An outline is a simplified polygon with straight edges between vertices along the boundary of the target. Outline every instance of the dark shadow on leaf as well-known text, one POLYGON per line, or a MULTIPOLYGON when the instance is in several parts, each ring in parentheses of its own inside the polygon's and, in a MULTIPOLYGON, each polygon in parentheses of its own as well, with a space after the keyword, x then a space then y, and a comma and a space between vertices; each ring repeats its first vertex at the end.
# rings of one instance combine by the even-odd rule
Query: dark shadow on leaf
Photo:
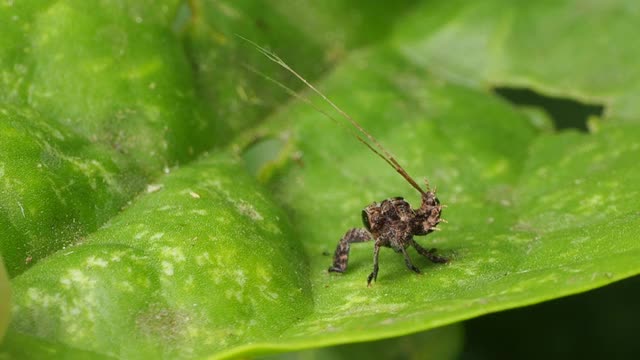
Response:
POLYGON ((640 344, 637 340, 637 335, 640 330, 640 311, 637 305, 640 301, 640 275, 597 290, 528 307, 488 315, 465 322, 466 344, 462 360, 501 359, 629 359, 636 358, 640 352, 640 344))

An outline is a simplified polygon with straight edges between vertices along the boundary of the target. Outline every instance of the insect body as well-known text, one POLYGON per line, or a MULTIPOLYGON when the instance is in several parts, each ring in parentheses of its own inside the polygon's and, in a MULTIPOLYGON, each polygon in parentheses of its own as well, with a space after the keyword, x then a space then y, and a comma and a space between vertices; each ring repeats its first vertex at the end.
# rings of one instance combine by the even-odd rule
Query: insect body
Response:
MULTIPOLYGON (((362 211, 362 220, 365 228, 355 228, 346 232, 339 242, 334 254, 333 264, 328 271, 343 273, 347 268, 350 244, 375 240, 373 270, 367 280, 368 286, 376 280, 379 268, 378 261, 380 247, 389 247, 402 254, 408 269, 420 274, 420 269, 413 265, 407 252, 408 247, 413 246, 419 253, 435 263, 445 263, 449 261, 445 258, 435 255, 435 249, 427 250, 414 241, 413 236, 426 235, 439 229, 435 227, 441 222, 445 222, 440 216, 443 208, 434 192, 427 188, 425 192, 385 148, 355 120, 341 109, 294 70, 277 55, 249 40, 239 36, 239 37, 255 46, 259 51, 295 76, 330 105, 346 120, 354 127, 346 127, 357 139, 396 170, 405 180, 421 194, 421 206, 415 210, 411 208, 410 204, 400 197, 391 198, 368 206, 362 211)), ((252 71, 283 88, 293 96, 308 104, 339 125, 345 125, 338 121, 331 115, 318 107, 308 99, 296 93, 284 85, 255 69, 248 67, 252 71)))
POLYGON ((407 267, 416 273, 420 273, 419 269, 413 264, 406 250, 409 246, 413 246, 419 253, 435 263, 447 263, 447 259, 435 255, 435 249, 427 250, 414 241, 413 236, 426 235, 436 230, 436 225, 444 220, 440 218, 442 207, 433 191, 423 193, 421 206, 417 209, 412 209, 409 203, 400 197, 391 198, 378 203, 374 203, 366 207, 362 212, 362 219, 365 229, 357 228, 349 230, 341 239, 335 251, 333 265, 329 268, 330 272, 343 272, 347 269, 348 257, 351 243, 375 240, 373 270, 366 281, 368 285, 377 278, 379 268, 378 257, 380 247, 389 247, 402 254, 407 267))

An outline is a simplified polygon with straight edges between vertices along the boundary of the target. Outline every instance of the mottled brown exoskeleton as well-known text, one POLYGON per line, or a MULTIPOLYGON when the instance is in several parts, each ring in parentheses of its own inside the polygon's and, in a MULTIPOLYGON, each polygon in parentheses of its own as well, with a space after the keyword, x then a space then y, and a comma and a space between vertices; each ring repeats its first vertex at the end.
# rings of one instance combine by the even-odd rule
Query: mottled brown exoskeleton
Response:
POLYGON ((436 226, 445 220, 440 218, 442 206, 433 191, 422 192, 422 205, 416 209, 412 209, 409 203, 401 197, 397 197, 385 200, 380 203, 374 203, 366 207, 362 212, 362 220, 365 228, 355 228, 348 231, 340 240, 334 254, 333 265, 329 268, 329 272, 343 272, 347 269, 349 251, 351 243, 375 240, 373 256, 373 269, 367 280, 368 285, 377 278, 379 268, 378 261, 378 255, 381 247, 389 247, 403 255, 407 267, 416 273, 420 273, 419 269, 412 263, 406 249, 412 246, 423 256, 436 263, 446 263, 448 259, 435 255, 435 249, 427 250, 414 241, 414 236, 426 235, 436 230, 436 226))
MULTIPOLYGON (((348 231, 339 242, 334 255, 333 264, 328 271, 343 273, 347 268, 350 244, 375 240, 374 249, 373 270, 367 280, 368 286, 376 280, 379 268, 378 261, 380 247, 389 247, 402 254, 408 269, 420 274, 420 269, 413 265, 407 252, 408 247, 413 246, 419 253, 435 263, 445 263, 449 261, 445 258, 435 255, 435 249, 428 250, 416 243, 413 237, 426 235, 438 229, 437 224, 446 221, 440 218, 443 207, 436 196, 435 191, 431 191, 427 184, 427 191, 423 190, 399 164, 395 158, 369 133, 356 121, 283 61, 279 56, 249 40, 238 35, 242 39, 252 44, 267 57, 294 75, 344 117, 358 132, 349 127, 346 128, 362 143, 391 166, 421 194, 421 206, 416 209, 412 209, 409 203, 401 197, 390 198, 379 203, 374 203, 366 207, 362 212, 362 220, 365 228, 355 228, 348 231), (366 139, 360 136, 361 133, 366 139)), ((247 68, 283 88, 291 95, 308 104, 339 125, 344 125, 327 112, 318 107, 308 99, 298 94, 281 83, 247 65, 247 68)))

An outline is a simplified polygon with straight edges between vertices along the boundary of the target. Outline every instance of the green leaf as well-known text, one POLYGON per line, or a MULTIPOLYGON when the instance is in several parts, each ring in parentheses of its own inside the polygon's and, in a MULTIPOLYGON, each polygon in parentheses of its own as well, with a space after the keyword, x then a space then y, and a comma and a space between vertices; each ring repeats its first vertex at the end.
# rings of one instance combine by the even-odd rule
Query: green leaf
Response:
POLYGON ((9 278, 6 270, 1 256, 0 259, 0 344, 3 338, 10 321, 10 304, 11 296, 9 278))
MULTIPOLYGON (((11 39, 37 45, 40 56, 22 55, 14 43, 0 51, 0 62, 17 90, 4 94, 0 125, 0 201, 1 251, 13 276, 13 319, 0 352, 5 356, 35 357, 203 357, 226 358, 383 339, 432 329, 491 312, 523 306, 592 289, 639 273, 640 238, 638 204, 640 129, 632 105, 593 123, 592 133, 555 132, 480 86, 450 61, 441 68, 430 61, 420 61, 408 49, 421 34, 415 29, 418 15, 425 18, 424 34, 446 27, 448 17, 435 17, 421 10, 401 21, 390 43, 382 40, 385 30, 366 35, 366 27, 346 27, 344 44, 372 45, 328 62, 338 65, 317 84, 388 147, 413 177, 427 177, 445 205, 443 230, 416 240, 426 247, 435 247, 452 261, 445 265, 432 264, 411 250, 410 255, 424 275, 408 271, 401 256, 386 248, 381 252, 378 282, 368 289, 372 243, 353 244, 346 274, 327 274, 331 252, 347 229, 361 226, 360 210, 370 202, 401 195, 416 206, 420 196, 392 169, 329 120, 299 101, 283 105, 272 84, 260 82, 242 67, 243 55, 254 50, 236 43, 232 33, 255 25, 261 10, 247 2, 228 9, 228 3, 195 2, 190 16, 176 2, 157 6, 130 2, 94 15, 90 6, 61 1, 27 11, 21 31, 10 30, 11 39), (108 27, 132 36, 120 64, 92 67, 114 55, 87 39, 108 27), (157 76, 163 80, 164 95, 155 98, 147 85, 157 76), (127 120, 108 127, 122 108, 137 110, 127 120), (217 142, 232 144, 227 150, 215 149, 193 162, 196 155, 217 142), (107 135, 123 130, 124 152, 107 135), (150 73, 135 73, 156 59, 161 66, 150 73), (215 26, 221 26, 226 44, 216 45, 215 26), (69 64, 55 57, 43 59, 48 52, 72 57, 69 64), (46 95, 60 88, 68 90, 58 99, 46 95), (25 56, 25 76, 14 64, 25 56), (153 8, 146 23, 138 9, 153 8), (258 127, 258 121, 273 109, 278 110, 258 127), (65 41, 78 36, 75 47, 65 41), (245 72, 237 81, 231 74, 245 72), (28 254, 40 250, 37 260, 28 254), (82 76, 71 76, 75 67, 82 76)), ((269 8, 267 17, 287 40, 275 47, 286 61, 329 51, 321 33, 306 35, 296 9, 269 8)), ((539 78, 558 94, 575 95, 552 78, 539 78)), ((300 67, 317 77, 322 70, 313 57, 300 67)), ((461 344, 448 340, 441 350, 455 355, 461 344)), ((251 55, 249 65, 261 68, 268 60, 251 55)), ((281 80, 287 75, 274 68, 265 71, 281 80)), ((434 5, 434 15, 451 8, 434 5)), ((523 57, 521 68, 536 61, 523 57)), ((514 70, 513 78, 530 75, 514 70)))
POLYGON ((414 63, 421 64, 446 77, 481 87, 494 86, 526 87, 552 95, 570 97, 584 101, 607 104, 607 114, 628 121, 638 121, 640 85, 640 71, 635 64, 640 52, 639 48, 628 43, 629 36, 635 33, 638 21, 637 2, 633 0, 595 1, 586 2, 573 0, 521 2, 498 0, 475 2, 459 0, 453 1, 426 2, 414 10, 397 29, 393 42, 402 53, 414 63))
POLYGON ((13 333, 2 344, 2 348, 0 348, 0 356, 7 358, 32 359, 52 358, 69 359, 111 359, 113 358, 98 353, 76 349, 65 345, 59 342, 54 343, 32 336, 13 333))
POLYGON ((152 178, 159 175, 163 169, 188 160, 210 145, 205 133, 198 132, 204 121, 195 111, 196 106, 190 68, 177 37, 171 32, 169 26, 175 3, 114 3, 57 1, 52 3, 10 2, 0 7, 0 22, 13 24, 1 37, 7 46, 0 47, 0 65, 2 69, 2 86, 0 158, 0 190, 0 214, 9 229, 0 245, 11 277, 21 273, 28 265, 65 246, 77 242, 111 217, 152 178))
MULTIPOLYGON (((254 34, 257 22, 274 30, 273 34, 259 37, 266 39, 282 37, 283 44, 303 42, 305 38, 298 28, 305 22, 275 10, 264 13, 264 6, 251 1, 223 3, 192 2, 193 9, 175 0, 141 1, 130 2, 66 1, 9 2, 0 6, 0 23, 12 25, 2 29, 0 40, 0 130, 0 174, 7 182, 0 182, 0 221, 7 229, 0 250, 5 256, 10 276, 14 276, 54 251, 79 241, 111 217, 150 181, 171 167, 190 161, 206 149, 228 142, 235 133, 253 124, 271 110, 269 98, 262 100, 251 89, 257 78, 241 66, 261 56, 250 48, 235 46, 233 33, 254 34), (60 163, 48 164, 52 155, 60 163), (52 126, 50 136, 41 130, 52 126), (35 197, 47 200, 33 203, 35 197)), ((375 39, 362 24, 347 24, 340 29, 346 38, 339 48, 375 39)), ((320 42, 297 47, 301 58, 333 58, 323 55, 320 42)), ((272 99, 286 99, 286 94, 272 91, 271 85, 264 85, 262 93, 279 94, 272 99)), ((373 6, 367 11, 378 17, 389 9, 373 6)), ((317 75, 327 65, 309 62, 317 75)), ((399 1, 394 7, 396 14, 408 5, 399 1)), ((317 8, 326 12, 333 9, 330 3, 317 8)), ((359 7, 333 4, 356 11, 359 7)))
MULTIPOLYGON (((298 69, 306 74, 309 79, 313 79, 344 57, 348 49, 379 40, 390 34, 390 29, 397 19, 414 4, 414 0, 403 0, 390 3, 374 3, 364 0, 349 1, 329 0, 318 2, 296 2, 240 0, 210 1, 196 0, 183 10, 190 19, 184 26, 186 35, 185 41, 189 56, 194 65, 196 85, 203 108, 207 115, 224 120, 214 123, 216 143, 227 143, 232 139, 228 134, 248 129, 271 112, 279 104, 288 100, 288 94, 281 91, 274 91, 273 84, 261 82, 260 77, 246 70, 245 66, 256 67, 264 59, 262 55, 238 40, 237 34, 259 43, 268 44, 274 51, 286 53, 289 60, 299 65, 298 69), (375 29, 368 25, 376 22, 375 29)), ((273 74, 276 79, 295 89, 301 89, 301 83, 282 74, 273 74)))
POLYGON ((4 232, 0 249, 7 263, 9 274, 14 276, 54 251, 81 240, 85 233, 96 228, 116 212, 134 191, 143 185, 143 178, 126 172, 126 164, 121 168, 109 157, 112 153, 91 143, 59 123, 43 117, 38 112, 9 105, 0 105, 0 190, 0 223, 4 232))
POLYGON ((381 340, 373 342, 358 343, 290 353, 263 357, 262 360, 297 360, 320 360, 325 359, 329 360, 363 358, 399 359, 457 359, 463 344, 463 333, 461 325, 451 325, 430 331, 397 338, 381 340))
POLYGON ((331 251, 344 231, 360 225, 360 210, 367 202, 405 194, 416 207, 419 197, 398 175, 346 134, 302 103, 278 114, 271 124, 281 121, 282 132, 294 145, 292 152, 302 153, 302 166, 292 165, 274 178, 276 198, 284 203, 299 229, 304 229, 304 244, 310 259, 315 305, 314 314, 287 331, 296 338, 332 341, 341 333, 351 341, 371 340, 373 332, 398 334, 425 329, 489 312, 533 303, 594 288, 638 273, 637 256, 640 249, 637 208, 639 173, 635 164, 640 152, 640 128, 635 125, 605 126, 596 134, 537 132, 526 116, 491 94, 444 82, 389 50, 380 49, 354 55, 325 82, 323 89, 359 119, 368 130, 380 136, 411 174, 429 174, 431 184, 438 187, 441 200, 448 205, 444 216, 449 222, 442 231, 418 240, 426 246, 435 246, 452 259, 450 265, 433 265, 412 251, 411 258, 426 274, 419 277, 407 270, 401 257, 391 251, 381 252, 379 281, 371 290, 365 286, 371 267, 371 245, 353 244, 349 271, 342 276, 330 276, 325 273, 332 260, 320 254, 331 251))
POLYGON ((267 339, 301 319, 312 308, 308 269, 299 243, 293 241, 286 218, 263 193, 255 189, 255 182, 227 155, 222 154, 180 169, 153 186, 151 192, 137 199, 131 207, 90 236, 81 244, 56 253, 14 280, 16 295, 13 326, 15 330, 76 348, 118 357, 181 356, 200 356, 242 344, 248 339, 267 339))

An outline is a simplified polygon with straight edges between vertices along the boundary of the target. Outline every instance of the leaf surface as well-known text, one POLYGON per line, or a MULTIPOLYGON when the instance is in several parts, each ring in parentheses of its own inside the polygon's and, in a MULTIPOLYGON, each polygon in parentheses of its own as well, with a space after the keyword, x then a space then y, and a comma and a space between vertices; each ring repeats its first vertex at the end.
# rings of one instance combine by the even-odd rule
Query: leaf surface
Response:
MULTIPOLYGON (((314 82, 385 144, 416 179, 427 177, 445 205, 443 230, 415 240, 451 259, 449 265, 432 264, 410 249, 410 256, 423 275, 408 271, 401 256, 388 249, 381 250, 379 280, 369 289, 365 281, 371 270, 372 242, 352 245, 348 271, 342 275, 326 273, 337 241, 350 228, 361 227, 360 210, 371 202, 402 195, 416 207, 420 196, 392 169, 329 120, 300 101, 285 102, 271 83, 262 83, 242 66, 243 54, 254 51, 232 38, 234 30, 261 26, 249 1, 228 9, 228 3, 194 2, 191 15, 179 3, 167 3, 144 16, 132 2, 115 8, 112 18, 99 12, 94 20, 86 7, 61 1, 25 11, 23 31, 9 31, 12 41, 29 40, 38 54, 55 53, 65 58, 25 55, 25 73, 14 65, 23 58, 17 46, 3 47, 1 62, 16 91, 5 92, 0 111, 0 215, 2 253, 13 280, 12 321, 0 353, 7 355, 81 357, 91 354, 108 357, 225 358, 382 339, 432 329, 483 314, 531 304, 592 289, 639 273, 640 240, 638 202, 640 135, 636 112, 612 77, 608 99, 586 82, 568 87, 569 80, 553 75, 559 61, 550 61, 549 68, 533 74, 537 59, 497 42, 496 48, 519 59, 518 67, 504 67, 499 57, 485 57, 486 67, 476 66, 483 53, 455 57, 474 66, 465 67, 454 61, 434 62, 432 41, 452 30, 463 40, 471 34, 491 15, 489 4, 458 8, 429 2, 409 16, 402 3, 390 13, 405 16, 388 42, 382 39, 388 30, 366 34, 366 27, 344 27, 344 49, 364 43, 370 45, 325 62, 311 61, 329 48, 322 34, 309 35, 293 8, 270 7, 263 20, 294 45, 309 36, 310 42, 290 51, 285 41, 273 47, 298 70, 297 59, 315 58, 301 64, 301 73, 319 77, 330 63, 337 66, 314 82), (576 88, 599 100, 613 99, 603 120, 593 120, 592 132, 554 131, 477 83, 542 84, 550 92, 574 97, 576 88), (99 47, 86 38, 59 47, 50 41, 103 33, 112 34, 99 47), (128 52, 119 63, 110 63, 117 49, 128 52), (228 149, 214 149, 194 160, 204 149, 229 143, 228 149), (64 88, 59 100, 47 94, 64 88), (68 19, 85 31, 76 33, 68 19), (122 113, 126 119, 111 125, 122 113)), ((292 79, 254 54, 248 62, 290 85, 292 79)), ((530 5, 534 24, 546 15, 543 5, 530 5)), ((459 352, 460 342, 447 341, 442 351, 459 352)), ((566 27, 556 9, 547 20, 566 27)), ((268 42, 271 35, 257 36, 260 43, 268 42)), ((520 9, 506 8, 521 17, 520 9)), ((567 79, 581 76, 577 69, 567 79)), ((615 39, 617 28, 606 34, 615 39)))
POLYGON ((11 297, 9 277, 8 276, 2 258, 0 258, 0 342, 2 338, 3 338, 10 321, 10 310, 11 297))
POLYGON ((328 95, 344 104, 347 112, 356 116, 371 133, 379 135, 411 174, 431 174, 428 181, 439 189, 441 201, 448 205, 444 215, 449 222, 441 231, 417 240, 427 247, 436 247, 453 260, 447 265, 433 265, 413 251, 409 254, 426 275, 418 276, 407 270, 401 256, 389 250, 381 252, 378 284, 368 289, 365 281, 371 270, 371 244, 352 244, 348 271, 342 277, 326 274, 332 258, 320 254, 332 252, 338 239, 351 227, 360 227, 360 209, 369 201, 404 195, 417 206, 419 198, 399 176, 345 133, 336 133, 334 125, 303 104, 297 104, 276 115, 291 142, 296 144, 291 151, 302 153, 301 165, 291 165, 274 177, 274 187, 299 228, 306 229, 304 245, 309 255, 316 308, 313 314, 287 331, 297 342, 307 339, 335 341, 336 333, 346 334, 351 341, 371 339, 371 329, 385 333, 407 333, 501 309, 521 306, 586 290, 637 274, 638 239, 637 180, 639 175, 634 164, 640 152, 640 129, 635 125, 606 125, 594 134, 572 132, 552 133, 537 130, 526 116, 493 95, 439 80, 395 53, 379 50, 356 54, 323 84, 328 95))
POLYGON ((398 28, 393 37, 393 42, 401 52, 413 62, 428 66, 431 70, 456 81, 483 87, 507 86, 528 88, 550 95, 568 97, 586 102, 605 104, 607 114, 621 121, 638 121, 640 86, 640 70, 634 65, 640 53, 640 48, 627 42, 628 37, 634 33, 640 12, 637 2, 630 0, 608 1, 578 1, 572 0, 528 2, 524 3, 501 0, 473 2, 457 1, 426 2, 415 9, 398 28))

